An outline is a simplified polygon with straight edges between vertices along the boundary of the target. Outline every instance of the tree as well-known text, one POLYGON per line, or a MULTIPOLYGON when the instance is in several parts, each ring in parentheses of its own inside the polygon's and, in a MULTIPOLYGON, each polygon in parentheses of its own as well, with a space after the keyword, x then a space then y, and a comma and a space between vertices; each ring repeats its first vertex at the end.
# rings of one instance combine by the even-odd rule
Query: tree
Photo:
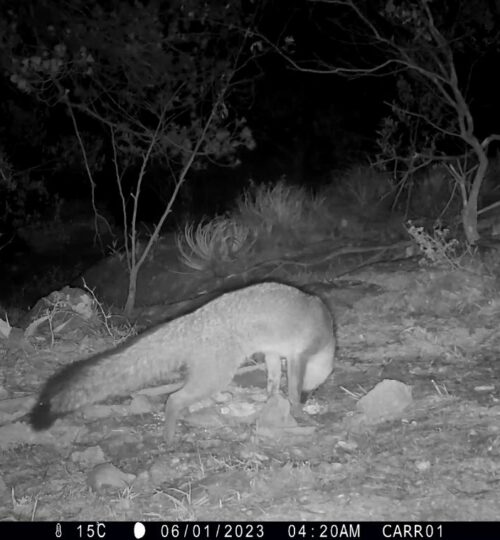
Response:
POLYGON ((499 8, 485 0, 470 3, 466 0, 449 1, 425 0, 310 0, 318 10, 320 19, 334 25, 331 31, 344 51, 347 42, 351 50, 341 63, 338 57, 311 62, 300 62, 291 57, 286 48, 277 49, 298 70, 315 73, 336 74, 352 77, 388 75, 398 82, 399 87, 391 107, 392 114, 386 121, 381 132, 382 149, 386 156, 405 160, 415 166, 443 160, 458 159, 461 164, 451 168, 460 188, 463 202, 462 221, 466 238, 471 245, 479 239, 477 227, 477 209, 479 192, 488 166, 488 149, 492 142, 500 140, 499 134, 479 134, 468 94, 476 63, 487 54, 498 54, 500 43, 498 25, 500 17, 499 8), (353 64, 353 50, 358 60, 353 64))
POLYGON ((238 147, 253 148, 254 144, 250 130, 236 108, 251 83, 248 66, 253 53, 243 28, 250 23, 252 13, 244 10, 240 2, 201 2, 194 0, 176 0, 167 3, 149 0, 143 2, 79 0, 70 3, 50 0, 34 0, 23 4, 23 11, 7 10, 10 20, 3 44, 11 81, 20 90, 53 108, 63 108, 70 120, 91 188, 93 208, 97 219, 98 211, 95 200, 96 174, 106 162, 112 164, 123 214, 124 241, 130 278, 126 312, 130 314, 135 302, 137 273, 150 251, 191 168, 213 160, 233 165, 238 147), (165 184, 170 190, 155 228, 144 251, 137 253, 137 223, 140 200, 152 163, 167 171, 165 184), (128 188, 124 182, 125 174, 134 173, 135 181, 128 188))

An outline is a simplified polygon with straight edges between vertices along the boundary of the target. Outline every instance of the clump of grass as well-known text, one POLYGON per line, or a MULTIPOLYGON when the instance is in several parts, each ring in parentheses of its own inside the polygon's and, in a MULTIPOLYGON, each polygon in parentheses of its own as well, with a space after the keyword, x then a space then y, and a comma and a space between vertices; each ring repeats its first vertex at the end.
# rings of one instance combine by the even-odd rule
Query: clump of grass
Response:
POLYGON ((243 221, 263 230, 270 234, 275 226, 292 229, 303 220, 305 211, 305 203, 307 199, 306 189, 300 187, 287 185, 282 177, 275 185, 253 185, 236 201, 236 212, 241 216, 243 221))
POLYGON ((292 241, 297 240, 302 234, 309 242, 311 233, 325 228, 326 200, 324 196, 314 194, 302 187, 287 184, 283 176, 276 184, 252 184, 236 202, 234 213, 238 220, 246 224, 263 239, 272 236, 277 239, 292 241))
POLYGON ((203 221, 197 225, 190 223, 185 226, 183 231, 176 236, 176 243, 182 262, 190 268, 197 271, 212 270, 216 276, 227 272, 227 266, 236 262, 244 264, 250 254, 258 256, 271 253, 276 254, 284 247, 313 241, 331 235, 334 229, 325 194, 315 195, 305 188, 287 184, 285 178, 281 178, 276 184, 252 184, 236 201, 234 209, 230 214, 203 221))
POLYGON ((390 177, 387 172, 379 171, 374 167, 363 165, 359 165, 349 169, 342 173, 336 184, 336 190, 341 198, 353 203, 360 207, 370 207, 385 199, 389 199, 393 191, 393 186, 390 177))
POLYGON ((251 252, 254 242, 254 236, 249 227, 235 219, 227 216, 218 216, 208 221, 203 221, 196 226, 192 223, 186 224, 182 234, 176 234, 176 243, 181 259, 187 267, 200 271, 210 269, 216 274, 224 267, 238 259, 243 259, 251 252))

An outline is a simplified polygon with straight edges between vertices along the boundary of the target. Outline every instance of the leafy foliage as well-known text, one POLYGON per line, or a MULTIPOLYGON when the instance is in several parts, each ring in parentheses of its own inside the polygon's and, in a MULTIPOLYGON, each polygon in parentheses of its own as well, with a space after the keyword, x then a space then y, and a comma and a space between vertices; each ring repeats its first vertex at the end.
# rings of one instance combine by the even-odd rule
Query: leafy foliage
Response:
MULTIPOLYGON (((488 2, 438 2, 434 0, 422 0, 418 2, 387 0, 380 6, 379 15, 383 18, 384 28, 383 34, 379 34, 378 46, 388 54, 392 66, 399 67, 396 82, 396 97, 390 105, 391 114, 384 118, 379 134, 380 157, 385 160, 406 159, 406 164, 415 167, 428 164, 438 156, 463 155, 470 147, 467 137, 474 134, 474 126, 472 114, 466 100, 472 77, 481 76, 478 60, 491 51, 498 51, 500 44, 499 36, 495 21, 499 16, 488 2)), ((481 94, 481 88, 475 88, 476 92, 481 94)))
POLYGON ((5 152, 0 147, 0 226, 15 229, 36 221, 41 217, 40 213, 42 208, 47 205, 48 194, 43 183, 39 180, 35 180, 30 176, 29 171, 16 171, 9 160, 5 152))
MULTIPOLYGON (((93 140, 100 146, 112 130, 122 160, 126 155, 126 166, 135 163, 148 146, 161 118, 162 124, 151 156, 175 169, 181 167, 193 145, 202 132, 203 122, 220 90, 234 74, 235 66, 250 54, 242 46, 243 38, 240 30, 247 22, 240 2, 198 2, 194 0, 179 0, 166 3, 150 1, 146 2, 79 0, 70 3, 59 0, 32 0, 6 10, 7 22, 4 21, 3 62, 10 74, 10 80, 18 89, 50 106, 63 104, 86 116, 86 123, 78 122, 94 135, 93 140)), ((228 95, 206 136, 202 151, 203 156, 231 162, 239 146, 253 147, 253 140, 244 118, 238 116, 228 95)))

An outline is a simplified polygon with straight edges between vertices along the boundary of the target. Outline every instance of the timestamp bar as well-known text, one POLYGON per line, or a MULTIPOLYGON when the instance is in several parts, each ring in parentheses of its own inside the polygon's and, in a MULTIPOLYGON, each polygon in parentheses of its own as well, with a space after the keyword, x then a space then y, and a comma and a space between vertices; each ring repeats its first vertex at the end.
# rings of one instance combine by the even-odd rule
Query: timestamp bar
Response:
POLYGON ((32 537, 39 539, 95 540, 160 539, 181 540, 185 539, 204 540, 253 540, 281 538, 287 540, 331 540, 335 539, 404 540, 420 539, 425 540, 455 540, 459 538, 479 538, 483 540, 498 540, 500 536, 500 522, 235 522, 103 522, 82 522, 63 521, 59 522, 0 522, 0 538, 32 537))

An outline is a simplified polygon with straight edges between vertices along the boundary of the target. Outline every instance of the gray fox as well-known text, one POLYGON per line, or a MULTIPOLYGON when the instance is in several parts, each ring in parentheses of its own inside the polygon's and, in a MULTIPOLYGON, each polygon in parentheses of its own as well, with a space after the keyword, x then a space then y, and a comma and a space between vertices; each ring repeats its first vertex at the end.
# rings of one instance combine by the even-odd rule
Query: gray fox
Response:
POLYGON ((35 430, 47 429, 58 418, 85 405, 98 402, 113 396, 121 396, 150 384, 158 383, 170 379, 173 371, 187 368, 184 386, 169 396, 166 406, 164 435, 167 443, 172 443, 179 414, 188 406, 225 388, 231 381, 240 365, 257 352, 264 355, 267 369, 267 391, 269 395, 279 392, 281 373, 281 359, 287 359, 288 397, 295 411, 300 405, 301 391, 309 392, 322 384, 332 371, 336 345, 335 326, 332 314, 320 298, 291 286, 274 282, 264 282, 223 294, 192 312, 153 328, 115 348, 66 366, 49 378, 42 390, 38 401, 30 413, 30 422, 35 430))

